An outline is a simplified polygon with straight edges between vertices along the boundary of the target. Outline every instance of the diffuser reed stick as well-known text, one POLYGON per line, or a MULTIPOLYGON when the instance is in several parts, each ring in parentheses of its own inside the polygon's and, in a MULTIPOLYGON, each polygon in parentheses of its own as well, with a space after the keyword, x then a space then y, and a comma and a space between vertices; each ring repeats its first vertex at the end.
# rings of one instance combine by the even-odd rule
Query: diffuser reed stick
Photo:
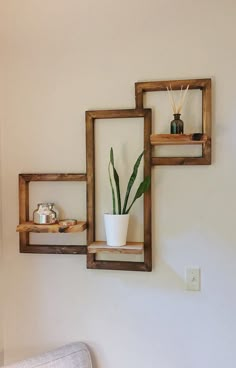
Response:
POLYGON ((171 86, 170 84, 169 89, 167 86, 167 90, 169 99, 173 112, 173 114, 181 114, 184 104, 189 87, 189 85, 187 86, 185 90, 183 90, 183 86, 181 86, 181 89, 178 103, 176 103, 173 91, 171 86))

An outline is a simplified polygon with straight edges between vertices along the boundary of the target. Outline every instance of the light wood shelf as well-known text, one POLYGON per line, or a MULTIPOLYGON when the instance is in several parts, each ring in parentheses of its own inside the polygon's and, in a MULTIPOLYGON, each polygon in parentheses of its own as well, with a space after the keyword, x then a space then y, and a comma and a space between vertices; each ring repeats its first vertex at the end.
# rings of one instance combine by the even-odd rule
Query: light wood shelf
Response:
POLYGON ((84 231, 87 227, 87 223, 83 221, 78 221, 77 224, 68 226, 64 226, 59 224, 43 225, 34 224, 33 222, 25 222, 17 226, 17 232, 24 232, 45 233, 71 233, 80 232, 84 231))
POLYGON ((104 253, 129 254, 143 254, 144 246, 145 245, 141 242, 127 242, 127 244, 123 246, 108 246, 105 241, 95 241, 88 246, 88 253, 93 254, 100 253, 104 253))
POLYGON ((208 138, 206 134, 202 134, 202 136, 200 140, 198 140, 194 139, 194 134, 151 134, 150 139, 151 145, 189 145, 204 144, 206 143, 208 138))

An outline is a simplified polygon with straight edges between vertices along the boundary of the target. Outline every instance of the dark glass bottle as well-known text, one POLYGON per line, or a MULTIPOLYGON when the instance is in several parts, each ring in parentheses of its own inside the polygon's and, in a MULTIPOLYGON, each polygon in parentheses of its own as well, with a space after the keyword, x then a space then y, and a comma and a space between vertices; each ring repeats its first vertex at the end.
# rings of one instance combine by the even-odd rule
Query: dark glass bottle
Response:
POLYGON ((174 114, 174 120, 171 121, 171 134, 183 134, 184 132, 184 124, 182 120, 180 119, 180 115, 182 114, 174 114))

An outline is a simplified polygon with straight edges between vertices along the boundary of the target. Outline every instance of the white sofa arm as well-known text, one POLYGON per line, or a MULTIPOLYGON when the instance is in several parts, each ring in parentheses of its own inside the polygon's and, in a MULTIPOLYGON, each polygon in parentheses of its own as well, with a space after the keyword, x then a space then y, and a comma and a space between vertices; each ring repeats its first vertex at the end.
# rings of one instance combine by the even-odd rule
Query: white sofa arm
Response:
POLYGON ((30 358, 12 365, 5 366, 5 368, 92 368, 92 365, 90 353, 87 347, 84 343, 77 342, 77 343, 70 344, 57 349, 47 353, 40 355, 36 357, 30 358))

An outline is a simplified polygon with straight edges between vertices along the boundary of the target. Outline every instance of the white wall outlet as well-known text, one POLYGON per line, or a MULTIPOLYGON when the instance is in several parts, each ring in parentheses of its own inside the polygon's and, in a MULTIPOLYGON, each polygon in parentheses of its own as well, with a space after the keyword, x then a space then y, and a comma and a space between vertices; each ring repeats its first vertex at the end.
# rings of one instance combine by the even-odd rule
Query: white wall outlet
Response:
POLYGON ((186 290, 193 291, 200 291, 200 268, 186 268, 186 274, 185 278, 186 290))

